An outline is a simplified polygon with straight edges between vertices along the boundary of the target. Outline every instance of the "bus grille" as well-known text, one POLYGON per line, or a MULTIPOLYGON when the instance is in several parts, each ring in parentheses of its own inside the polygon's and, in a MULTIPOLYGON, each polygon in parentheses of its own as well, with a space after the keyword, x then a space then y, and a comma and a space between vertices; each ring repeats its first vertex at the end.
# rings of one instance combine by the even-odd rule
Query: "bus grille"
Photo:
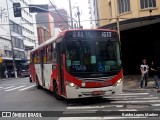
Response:
POLYGON ((87 82, 91 82, 104 81, 109 80, 115 77, 116 76, 112 76, 108 77, 104 77, 92 78, 83 78, 77 77, 77 79, 87 82))

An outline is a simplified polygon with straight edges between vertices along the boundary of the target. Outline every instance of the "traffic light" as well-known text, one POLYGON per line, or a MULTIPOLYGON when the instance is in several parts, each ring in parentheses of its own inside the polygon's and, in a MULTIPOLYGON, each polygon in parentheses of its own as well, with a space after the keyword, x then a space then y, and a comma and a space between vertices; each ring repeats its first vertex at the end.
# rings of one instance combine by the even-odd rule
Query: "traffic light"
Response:
POLYGON ((21 17, 22 16, 21 13, 21 7, 20 3, 13 3, 13 7, 14 17, 21 17))

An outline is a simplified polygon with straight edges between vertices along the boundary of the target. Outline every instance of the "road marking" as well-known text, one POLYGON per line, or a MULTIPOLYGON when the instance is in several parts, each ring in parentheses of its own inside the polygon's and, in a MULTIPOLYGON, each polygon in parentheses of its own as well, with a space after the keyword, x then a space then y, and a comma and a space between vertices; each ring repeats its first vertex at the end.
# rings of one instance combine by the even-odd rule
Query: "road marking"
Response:
POLYGON ((135 109, 119 109, 121 110, 117 110, 120 111, 139 111, 135 109))
POLYGON ((148 118, 146 117, 61 117, 57 120, 109 120, 113 119, 111 120, 125 119, 129 119, 132 118, 130 119, 139 118, 137 119, 142 118, 148 118))
POLYGON ((26 90, 30 88, 37 86, 35 85, 31 85, 33 86, 26 87, 19 90, 17 91, 21 91, 26 90))
POLYGON ((6 90, 4 91, 11 91, 17 89, 24 87, 25 86, 20 86, 18 87, 6 90))
POLYGON ((146 97, 144 98, 112 98, 112 100, 140 100, 138 99, 143 100, 141 99, 146 100, 150 100, 154 99, 152 100, 159 99, 159 97, 146 97))
POLYGON ((123 94, 119 94, 116 96, 120 96, 133 95, 146 95, 150 93, 121 93, 123 94))
POLYGON ((147 99, 145 100, 150 99, 159 99, 159 97, 150 97, 146 98, 132 98, 135 99, 147 99))
POLYGON ((27 84, 31 84, 28 82, 22 82, 20 83, 13 83, 3 84, 0 86, 4 85, 2 86, 7 85, 14 85, 27 84))
POLYGON ((81 106, 69 107, 65 108, 69 110, 70 109, 89 109, 100 108, 113 107, 123 107, 125 105, 108 105, 104 106, 81 106))
POLYGON ((148 100, 144 101, 114 101, 110 103, 140 103, 153 102, 160 102, 160 100, 148 100))
POLYGON ((12 86, 8 87, 4 88, 4 89, 8 89, 13 87, 15 86, 12 86))
POLYGON ((138 96, 109 96, 107 97, 102 97, 105 98, 123 98, 128 97, 126 98, 131 97, 140 97, 138 96))
POLYGON ((160 106, 160 104, 150 104, 153 106, 160 106))

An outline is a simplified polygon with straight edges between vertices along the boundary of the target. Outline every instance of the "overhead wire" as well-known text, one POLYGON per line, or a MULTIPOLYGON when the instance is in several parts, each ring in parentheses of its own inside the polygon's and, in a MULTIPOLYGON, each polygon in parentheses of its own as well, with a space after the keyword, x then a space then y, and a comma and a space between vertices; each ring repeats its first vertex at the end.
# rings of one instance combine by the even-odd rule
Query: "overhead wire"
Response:
MULTIPOLYGON (((57 9, 56 9, 51 1, 52 0, 49 0, 50 3, 55 10, 61 18, 63 20, 64 20, 65 23, 67 23, 67 25, 71 27, 72 29, 72 26, 68 24, 68 22, 64 19, 57 9)), ((66 27, 66 26, 65 25, 65 27, 66 27)))

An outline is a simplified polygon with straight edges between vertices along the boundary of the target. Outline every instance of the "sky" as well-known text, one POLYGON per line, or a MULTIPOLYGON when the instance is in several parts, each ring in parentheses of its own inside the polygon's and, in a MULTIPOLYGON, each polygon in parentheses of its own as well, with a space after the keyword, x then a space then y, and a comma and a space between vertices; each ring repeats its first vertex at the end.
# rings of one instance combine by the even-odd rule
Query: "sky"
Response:
MULTIPOLYGON (((81 18, 81 26, 82 24, 84 28, 90 28, 90 23, 89 21, 85 21, 85 20, 89 20, 89 15, 88 4, 88 0, 71 0, 71 3, 72 7, 75 6, 79 6, 79 9, 81 13, 80 20, 81 18)), ((51 0, 53 4, 54 2, 58 9, 59 8, 63 8, 67 10, 69 14, 69 0, 51 0)), ((47 4, 50 2, 47 0, 32 0, 34 4, 47 4)), ((76 9, 75 7, 73 10, 72 8, 72 16, 76 19, 77 19, 76 15, 75 17, 76 9)))

